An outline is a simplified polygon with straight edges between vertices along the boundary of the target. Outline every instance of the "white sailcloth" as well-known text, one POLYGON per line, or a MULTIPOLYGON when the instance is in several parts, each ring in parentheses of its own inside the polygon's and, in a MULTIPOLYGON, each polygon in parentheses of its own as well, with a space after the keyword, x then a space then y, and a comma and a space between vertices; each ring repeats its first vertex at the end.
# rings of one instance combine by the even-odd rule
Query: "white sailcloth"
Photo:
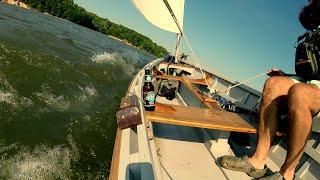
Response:
MULTIPOLYGON (((176 33, 180 33, 179 29, 176 24, 170 13, 163 0, 131 0, 134 5, 143 16, 149 21, 156 26, 162 29, 172 32, 176 33)), ((181 28, 183 28, 184 6, 185 0, 167 0, 181 28)))

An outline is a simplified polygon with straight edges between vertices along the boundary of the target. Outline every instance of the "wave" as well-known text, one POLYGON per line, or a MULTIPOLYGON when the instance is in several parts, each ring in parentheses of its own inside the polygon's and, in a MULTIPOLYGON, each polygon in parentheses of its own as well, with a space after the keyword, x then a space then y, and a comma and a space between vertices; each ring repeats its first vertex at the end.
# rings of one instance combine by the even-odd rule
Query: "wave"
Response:
POLYGON ((92 59, 91 57, 92 62, 99 64, 105 64, 118 65, 122 67, 120 68, 123 68, 125 73, 127 76, 131 76, 134 74, 135 70, 135 66, 138 61, 132 61, 132 59, 126 58, 122 56, 123 55, 117 52, 110 53, 106 52, 104 52, 102 53, 93 55, 92 59))
POLYGON ((0 102, 12 105, 13 107, 18 108, 29 107, 33 105, 33 101, 26 97, 21 97, 19 96, 17 91, 13 88, 3 74, 0 73, 0 102))
POLYGON ((58 96, 52 93, 51 88, 45 84, 41 86, 42 91, 40 92, 35 92, 34 95, 38 97, 41 101, 45 102, 50 108, 52 108, 57 111, 66 111, 68 110, 70 106, 70 102, 66 100, 65 99, 63 95, 60 95, 58 96))
POLYGON ((98 93, 94 86, 91 84, 89 85, 88 85, 84 87, 78 86, 78 87, 80 90, 80 95, 78 96, 78 100, 82 101, 83 102, 85 101, 90 97, 96 96, 98 93))
POLYGON ((94 55, 91 59, 93 61, 91 62, 98 63, 115 63, 117 59, 118 60, 122 60, 122 59, 121 55, 115 52, 114 53, 102 52, 104 53, 94 55))
MULTIPOLYGON (((3 177, 11 179, 69 179, 72 174, 71 166, 73 161, 77 161, 79 157, 79 152, 71 136, 69 134, 68 139, 68 145, 58 145, 53 147, 49 147, 46 145, 40 145, 31 150, 27 147, 16 144, 13 144, 7 147, 5 147, 4 151, 12 150, 15 151, 19 151, 15 155, 5 158, 4 155, 0 156, 2 159, 0 162, 0 169, 1 173, 0 178, 3 177)), ((1 151, 1 145, 0 147, 0 153, 1 151)))
POLYGON ((17 104, 13 102, 13 94, 8 92, 4 92, 0 90, 0 102, 5 102, 9 104, 17 104))

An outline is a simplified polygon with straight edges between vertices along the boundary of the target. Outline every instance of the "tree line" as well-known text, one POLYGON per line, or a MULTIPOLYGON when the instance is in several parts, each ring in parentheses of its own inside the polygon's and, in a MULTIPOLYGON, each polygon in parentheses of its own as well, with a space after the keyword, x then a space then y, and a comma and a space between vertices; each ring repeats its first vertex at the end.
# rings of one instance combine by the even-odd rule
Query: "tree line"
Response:
POLYGON ((134 46, 157 56, 162 56, 168 53, 165 48, 156 44, 149 38, 133 30, 121 25, 112 22, 105 18, 102 18, 93 13, 87 11, 83 8, 74 3, 73 0, 23 0, 26 4, 35 9, 39 11, 48 13, 55 16, 68 20, 96 31, 98 31, 104 34, 113 36, 126 41, 134 46))

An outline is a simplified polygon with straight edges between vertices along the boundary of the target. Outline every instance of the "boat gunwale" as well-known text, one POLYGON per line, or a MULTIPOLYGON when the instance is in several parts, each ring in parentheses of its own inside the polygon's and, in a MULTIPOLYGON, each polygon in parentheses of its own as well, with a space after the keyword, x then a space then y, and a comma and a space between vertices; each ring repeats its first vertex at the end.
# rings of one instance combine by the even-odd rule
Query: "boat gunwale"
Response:
MULTIPOLYGON (((114 144, 113 153, 111 161, 111 166, 110 170, 109 177, 110 180, 114 180, 118 179, 119 168, 121 152, 121 149, 122 133, 125 130, 127 130, 131 128, 120 130, 122 129, 117 128, 116 136, 114 144)), ((130 83, 128 87, 128 89, 125 96, 129 96, 134 90, 135 86, 136 86, 136 82, 139 78, 142 75, 140 75, 144 70, 147 67, 151 67, 155 66, 160 63, 165 59, 163 58, 159 58, 153 60, 143 67, 141 69, 134 77, 130 83)))

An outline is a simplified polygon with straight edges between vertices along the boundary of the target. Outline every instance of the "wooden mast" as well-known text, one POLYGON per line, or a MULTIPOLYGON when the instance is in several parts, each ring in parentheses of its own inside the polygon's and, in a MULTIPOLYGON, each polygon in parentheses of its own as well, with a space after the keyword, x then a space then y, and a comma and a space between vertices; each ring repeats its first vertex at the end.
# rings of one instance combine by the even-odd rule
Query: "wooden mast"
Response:
POLYGON ((182 36, 183 38, 183 33, 182 28, 179 23, 170 5, 167 0, 163 0, 163 1, 167 8, 170 14, 175 22, 180 33, 177 33, 177 39, 175 49, 175 63, 179 62, 178 61, 177 59, 179 47, 182 36))
POLYGON ((179 50, 179 46, 182 38, 182 34, 181 33, 177 33, 177 37, 175 49, 175 63, 178 63, 178 58, 179 50))

